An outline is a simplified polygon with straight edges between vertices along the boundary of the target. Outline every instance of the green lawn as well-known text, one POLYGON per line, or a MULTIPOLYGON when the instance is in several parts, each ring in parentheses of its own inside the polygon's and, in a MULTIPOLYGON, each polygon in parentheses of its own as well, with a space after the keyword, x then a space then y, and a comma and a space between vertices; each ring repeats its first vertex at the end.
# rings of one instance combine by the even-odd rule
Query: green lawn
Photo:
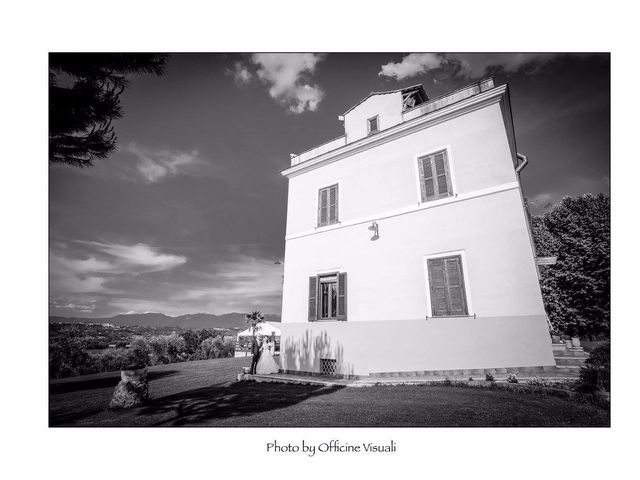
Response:
POLYGON ((242 358, 189 362, 159 366, 150 368, 150 392, 153 400, 146 406, 124 411, 111 411, 106 408, 119 378, 119 372, 100 374, 50 382, 50 426, 217 426, 222 427, 245 426, 334 426, 338 427, 367 426, 610 426, 609 412, 597 407, 560 398, 519 393, 511 391, 447 386, 380 386, 357 388, 336 388, 268 383, 235 382, 235 376, 250 360, 242 358))

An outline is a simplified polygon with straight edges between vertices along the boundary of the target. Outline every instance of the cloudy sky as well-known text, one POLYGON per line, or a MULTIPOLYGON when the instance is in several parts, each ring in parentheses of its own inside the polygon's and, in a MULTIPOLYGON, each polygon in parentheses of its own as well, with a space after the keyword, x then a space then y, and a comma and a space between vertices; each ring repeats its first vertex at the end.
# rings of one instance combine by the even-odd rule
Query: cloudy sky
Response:
POLYGON ((114 123, 119 141, 118 152, 88 169, 57 165, 50 167, 50 315, 101 317, 120 313, 154 311, 174 315, 200 312, 219 313, 256 309, 280 314, 282 265, 273 263, 283 257, 287 184, 279 172, 289 165, 289 153, 300 152, 343 134, 337 116, 372 91, 383 91, 421 83, 432 98, 493 73, 497 84, 509 82, 518 148, 531 162, 523 173, 523 191, 539 214, 566 195, 609 192, 609 164, 610 66, 609 55, 509 54, 382 54, 203 55, 199 54, 171 55, 164 76, 136 76, 122 97, 124 117, 114 123))

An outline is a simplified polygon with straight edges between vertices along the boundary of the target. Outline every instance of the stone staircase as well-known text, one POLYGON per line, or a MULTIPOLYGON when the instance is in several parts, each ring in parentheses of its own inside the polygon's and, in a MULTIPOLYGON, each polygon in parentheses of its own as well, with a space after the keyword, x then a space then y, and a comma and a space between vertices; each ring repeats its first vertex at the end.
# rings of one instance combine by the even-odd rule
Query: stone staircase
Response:
POLYGON ((589 355, 581 346, 575 347, 567 343, 559 343, 557 344, 552 344, 552 349, 556 363, 556 367, 560 372, 565 371, 563 372, 578 374, 581 367, 584 366, 586 361, 589 357, 589 355))

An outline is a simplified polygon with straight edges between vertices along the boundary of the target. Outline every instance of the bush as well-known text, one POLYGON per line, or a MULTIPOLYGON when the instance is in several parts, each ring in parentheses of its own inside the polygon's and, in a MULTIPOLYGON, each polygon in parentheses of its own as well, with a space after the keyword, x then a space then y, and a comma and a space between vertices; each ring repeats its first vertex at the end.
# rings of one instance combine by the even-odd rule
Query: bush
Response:
POLYGON ((50 340, 49 347, 49 376, 52 378, 57 378, 80 375, 92 372, 94 368, 93 359, 84 351, 85 345, 83 341, 70 335, 50 340))
POLYGON ((216 337, 218 333, 213 329, 203 329, 199 330, 188 330, 182 333, 181 336, 185 343, 185 351, 189 356, 194 358, 199 348, 203 341, 209 338, 216 337))
POLYGON ((164 364, 185 361, 189 356, 186 350, 186 344, 184 339, 174 332, 170 335, 155 335, 151 337, 148 342, 151 352, 152 364, 164 364))
POLYGON ((211 337, 205 338, 200 345, 194 356, 194 359, 199 360, 217 358, 221 358, 233 356, 235 342, 232 337, 227 337, 217 336, 215 337, 211 337))
POLYGON ((95 357, 96 371, 101 372, 120 370, 127 352, 125 349, 106 349, 95 357))
MULTIPOLYGON (((185 331, 179 335, 174 332, 170 335, 155 335, 148 338, 141 336, 134 336, 131 340, 130 348, 107 348, 96 354, 91 355, 86 352, 88 342, 77 327, 58 327, 54 325, 50 329, 49 354, 50 378, 57 378, 126 369, 140 369, 146 366, 187 361, 191 360, 233 357, 235 345, 235 337, 231 336, 224 337, 219 331, 208 329, 185 331)), ((112 343, 124 346, 126 341, 112 343)))
POLYGON ((589 357, 586 362, 589 365, 596 365, 610 367, 610 343, 608 342, 598 346, 591 351, 589 357))
POLYGON ((148 359, 137 355, 135 351, 131 350, 125 350, 123 354, 120 358, 120 363, 119 370, 138 370, 144 368, 148 365, 148 359))
POLYGON ((492 382, 494 381, 494 377, 491 373, 487 373, 485 376, 485 380, 488 381, 492 382))
POLYGON ((510 373, 507 379, 507 382, 510 383, 519 383, 518 381, 517 374, 513 373, 510 373))
POLYGON ((216 338, 209 337, 202 341, 198 347, 195 353, 194 358, 197 360, 202 360, 206 359, 217 358, 218 348, 217 344, 219 342, 216 338))
POLYGON ((121 366, 120 370, 134 370, 143 368, 151 364, 151 351, 150 347, 144 338, 140 336, 137 336, 132 340, 130 349, 126 350, 122 356, 121 366))
POLYGON ((546 387, 550 386, 550 382, 547 381, 537 376, 534 376, 533 378, 527 381, 527 385, 535 386, 546 387))
POLYGON ((580 369, 580 377, 575 386, 576 390, 582 393, 592 393, 604 391, 610 392, 610 344, 608 343, 597 347, 591 352, 585 366, 580 369))

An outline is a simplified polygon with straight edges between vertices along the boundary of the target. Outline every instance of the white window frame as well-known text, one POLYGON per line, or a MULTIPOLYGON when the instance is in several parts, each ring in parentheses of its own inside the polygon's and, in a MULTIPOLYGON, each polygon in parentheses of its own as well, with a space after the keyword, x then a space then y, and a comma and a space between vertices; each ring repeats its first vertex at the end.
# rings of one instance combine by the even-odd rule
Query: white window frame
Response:
POLYGON ((413 158, 414 168, 417 190, 417 201, 418 205, 428 204, 433 205, 443 204, 449 202, 458 196, 458 190, 456 180, 454 161, 451 146, 449 145, 445 145, 430 149, 428 151, 416 154, 413 158), (451 187, 451 195, 440 199, 423 201, 422 198, 422 189, 420 173, 418 164, 421 158, 436 154, 441 151, 445 151, 450 179, 449 180, 451 187))
MULTIPOLYGON (((317 280, 317 291, 316 295, 318 304, 317 305, 317 311, 320 315, 318 316, 316 321, 337 321, 338 319, 337 315, 338 295, 338 276, 340 272, 334 272, 336 273, 322 274, 316 276, 317 280), (336 290, 336 317, 327 316, 329 317, 321 317, 322 309, 322 291, 321 286, 322 282, 321 279, 326 278, 335 278, 336 290)), ((329 314, 331 313, 331 309, 332 303, 329 297, 328 302, 329 314)))
POLYGON ((473 317, 475 316, 475 312, 473 308, 471 290, 471 284, 466 254, 465 250, 455 250, 449 251, 424 255, 422 259, 426 290, 425 290, 427 301, 427 317, 432 318, 460 318, 473 317), (453 256, 461 256, 461 261, 467 309, 467 315, 440 316, 436 317, 432 317, 431 291, 430 287, 428 267, 428 260, 442 258, 453 256))
POLYGON ((380 120, 379 115, 374 115, 374 116, 367 118, 367 134, 368 136, 381 131, 380 120), (371 130, 370 125, 370 121, 374 119, 376 119, 377 130, 373 131, 371 130))
POLYGON ((315 220, 314 222, 315 226, 315 230, 322 230, 326 229, 333 228, 341 224, 342 209, 342 181, 338 180, 318 187, 315 192, 315 220), (319 193, 321 190, 338 185, 338 209, 337 222, 330 224, 322 226, 318 226, 318 214, 320 197, 319 193))
MULTIPOLYGON (((321 310, 320 301, 320 278, 334 275, 336 276, 346 272, 340 267, 333 267, 331 268, 317 270, 313 276, 317 277, 316 284, 316 312, 321 310)), ((325 322, 343 322, 343 320, 340 320, 336 317, 326 318, 319 318, 316 313, 316 320, 311 321, 307 321, 307 323, 325 322)))

